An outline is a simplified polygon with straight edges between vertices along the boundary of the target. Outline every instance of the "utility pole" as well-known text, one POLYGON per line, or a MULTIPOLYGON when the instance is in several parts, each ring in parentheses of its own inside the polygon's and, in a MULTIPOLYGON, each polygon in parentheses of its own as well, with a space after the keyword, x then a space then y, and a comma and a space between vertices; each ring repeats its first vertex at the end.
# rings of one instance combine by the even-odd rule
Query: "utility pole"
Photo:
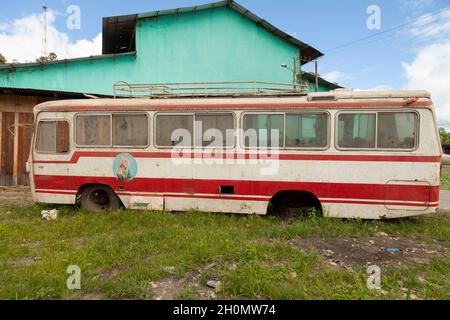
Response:
POLYGON ((318 62, 316 58, 315 63, 315 88, 316 92, 319 92, 319 81, 318 66, 318 62))
POLYGON ((43 11, 44 25, 43 31, 43 35, 41 53, 42 57, 47 57, 48 55, 48 49, 47 30, 47 16, 48 6, 45 4, 44 3, 42 7, 43 11))
POLYGON ((295 93, 297 90, 297 60, 295 56, 293 59, 293 87, 295 93))

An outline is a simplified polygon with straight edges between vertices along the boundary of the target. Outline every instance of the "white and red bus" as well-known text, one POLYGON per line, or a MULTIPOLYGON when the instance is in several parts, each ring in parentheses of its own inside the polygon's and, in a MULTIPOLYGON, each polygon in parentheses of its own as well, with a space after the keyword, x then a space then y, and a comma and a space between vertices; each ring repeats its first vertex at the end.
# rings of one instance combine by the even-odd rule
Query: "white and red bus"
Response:
POLYGON ((435 213, 439 200, 440 168, 442 152, 434 108, 429 93, 421 91, 358 92, 347 90, 325 93, 313 93, 306 96, 236 97, 147 99, 96 99, 46 102, 35 107, 35 130, 29 164, 33 196, 36 203, 73 204, 80 200, 82 207, 93 211, 112 210, 119 208, 179 211, 194 209, 209 212, 222 212, 263 215, 274 208, 315 207, 329 217, 373 219, 386 219, 435 213))

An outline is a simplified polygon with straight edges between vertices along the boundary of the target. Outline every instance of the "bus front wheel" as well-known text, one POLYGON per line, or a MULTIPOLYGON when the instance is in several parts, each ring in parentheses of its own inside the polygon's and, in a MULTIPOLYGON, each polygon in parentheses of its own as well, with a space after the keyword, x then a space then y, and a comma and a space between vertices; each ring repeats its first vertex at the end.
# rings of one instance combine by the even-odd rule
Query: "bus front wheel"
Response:
POLYGON ((94 212, 111 211, 118 210, 121 206, 121 202, 113 190, 107 186, 101 185, 92 185, 84 189, 81 195, 81 208, 94 212))

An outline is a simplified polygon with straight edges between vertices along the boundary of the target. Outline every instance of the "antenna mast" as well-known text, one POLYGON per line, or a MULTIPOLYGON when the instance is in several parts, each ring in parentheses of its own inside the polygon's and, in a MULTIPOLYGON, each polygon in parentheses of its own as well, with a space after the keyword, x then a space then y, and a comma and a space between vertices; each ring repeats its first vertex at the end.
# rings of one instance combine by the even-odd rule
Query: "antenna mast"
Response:
POLYGON ((43 57, 47 57, 48 55, 48 49, 47 30, 47 16, 48 6, 45 4, 43 4, 42 9, 43 9, 44 25, 43 32, 43 36, 42 45, 41 54, 43 57))

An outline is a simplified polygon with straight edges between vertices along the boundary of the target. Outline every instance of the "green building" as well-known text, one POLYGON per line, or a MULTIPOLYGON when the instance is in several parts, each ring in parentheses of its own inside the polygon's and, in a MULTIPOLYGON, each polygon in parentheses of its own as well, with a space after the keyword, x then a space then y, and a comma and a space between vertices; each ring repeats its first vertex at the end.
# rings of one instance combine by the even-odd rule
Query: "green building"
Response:
POLYGON ((103 18, 103 55, 41 63, 0 65, 0 185, 28 184, 28 177, 25 168, 31 141, 33 118, 33 107, 40 102, 57 99, 84 98, 88 95, 103 96, 113 96, 113 83, 121 81, 132 84, 212 82, 261 82, 280 83, 293 84, 295 78, 309 91, 329 91, 340 86, 301 71, 303 65, 323 56, 318 50, 278 29, 233 1, 223 1, 200 6, 114 17, 103 18))
MULTIPOLYGON (((304 64, 322 56, 321 52, 278 29, 233 1, 222 1, 201 6, 115 17, 104 18, 103 27, 103 54, 99 56, 58 61, 42 64, 38 63, 0 66, 0 88, 10 88, 33 89, 62 92, 112 95, 113 83, 120 81, 136 84, 187 82, 230 82, 255 81, 277 83, 293 83, 292 70, 300 70, 300 62, 294 67, 293 59, 298 58, 304 64), (285 64, 290 68, 282 68, 280 64, 285 64)), ((319 91, 328 91, 337 85, 321 82, 319 84, 319 91)))

